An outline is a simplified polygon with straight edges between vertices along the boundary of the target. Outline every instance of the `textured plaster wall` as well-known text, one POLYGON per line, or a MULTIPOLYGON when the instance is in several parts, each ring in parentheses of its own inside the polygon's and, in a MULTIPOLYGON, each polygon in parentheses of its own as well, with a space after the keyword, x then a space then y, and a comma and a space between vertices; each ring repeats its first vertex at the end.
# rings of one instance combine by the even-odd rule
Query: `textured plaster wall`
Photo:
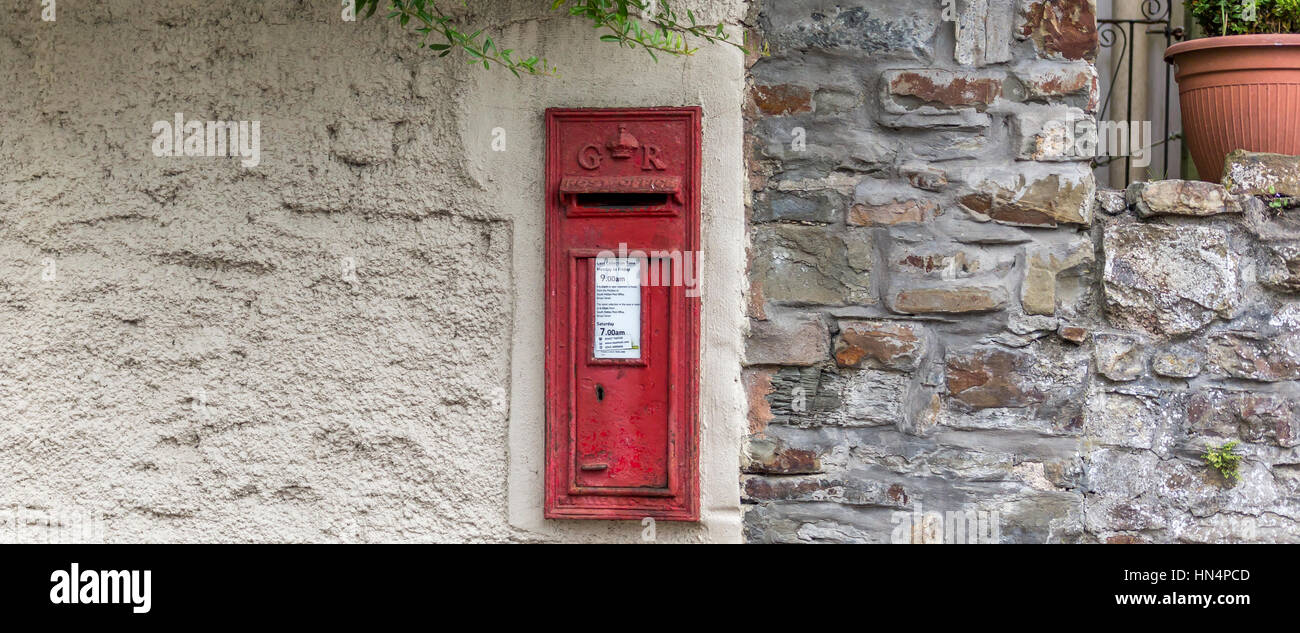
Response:
MULTIPOLYGON (((103 519, 103 537, 110 542, 183 541, 640 540, 640 524, 557 525, 540 520, 542 433, 542 110, 551 106, 703 105, 706 113, 705 240, 709 268, 705 302, 703 420, 704 522, 690 526, 659 526, 659 540, 738 540, 739 355, 742 249, 740 134, 741 54, 711 49, 693 60, 660 62, 593 42, 589 28, 543 15, 536 2, 477 3, 480 23, 505 25, 504 37, 561 65, 563 79, 515 79, 422 54, 408 34, 380 21, 344 23, 334 2, 59 1, 57 22, 40 22, 38 2, 6 0, 0 6, 0 421, 0 509, 31 513, 76 508, 103 519), (180 112, 195 119, 261 120, 261 165, 248 170, 231 158, 157 158, 150 153, 152 123, 180 112), (506 152, 491 151, 492 129, 505 129, 506 152)), ((735 2, 706 2, 703 13, 728 18, 735 2)))

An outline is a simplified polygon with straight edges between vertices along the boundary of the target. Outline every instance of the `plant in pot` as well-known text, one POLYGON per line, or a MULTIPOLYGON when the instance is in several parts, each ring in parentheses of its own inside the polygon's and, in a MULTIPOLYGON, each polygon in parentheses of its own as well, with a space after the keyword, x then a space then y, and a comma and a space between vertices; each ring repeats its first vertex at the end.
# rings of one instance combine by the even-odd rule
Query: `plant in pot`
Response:
POLYGON ((1219 181, 1227 153, 1235 150, 1300 155, 1300 0, 1186 0, 1191 13, 1209 37, 1177 43, 1167 49, 1164 60, 1175 65, 1175 77, 1179 87, 1184 138, 1202 180, 1219 181))

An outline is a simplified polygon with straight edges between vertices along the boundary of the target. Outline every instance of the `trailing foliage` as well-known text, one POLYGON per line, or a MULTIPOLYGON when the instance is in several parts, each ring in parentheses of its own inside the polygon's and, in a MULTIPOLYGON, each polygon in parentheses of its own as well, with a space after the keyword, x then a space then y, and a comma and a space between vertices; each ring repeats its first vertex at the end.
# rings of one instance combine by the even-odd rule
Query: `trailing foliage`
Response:
MULTIPOLYGON (((657 61, 659 55, 688 56, 697 52, 691 41, 728 44, 745 51, 744 42, 734 42, 722 23, 700 24, 691 9, 681 15, 672 8, 668 0, 536 0, 548 5, 549 9, 586 22, 601 33, 599 40, 634 49, 639 47, 657 61)), ((468 6, 467 0, 357 0, 356 13, 368 19, 381 7, 387 10, 386 17, 405 27, 414 25, 414 30, 421 35, 420 46, 444 57, 454 52, 464 53, 467 63, 480 64, 485 68, 502 67, 514 74, 557 75, 557 68, 535 55, 526 55, 502 46, 491 38, 489 26, 466 26, 457 15, 444 11, 445 7, 455 5, 468 6)))
POLYGON ((1217 36, 1243 34, 1267 34, 1300 33, 1300 0, 1186 0, 1193 16, 1209 36, 1217 36))

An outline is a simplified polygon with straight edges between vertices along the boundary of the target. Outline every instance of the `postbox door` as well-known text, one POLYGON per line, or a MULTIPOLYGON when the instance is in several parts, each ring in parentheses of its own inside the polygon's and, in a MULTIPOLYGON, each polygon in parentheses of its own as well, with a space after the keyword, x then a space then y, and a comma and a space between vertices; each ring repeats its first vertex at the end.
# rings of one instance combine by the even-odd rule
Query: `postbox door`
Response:
POLYGON ((637 353, 605 354, 614 358, 598 358, 597 343, 610 337, 600 332, 619 325, 614 321, 602 322, 595 313, 609 302, 596 295, 598 259, 581 258, 575 276, 576 350, 589 350, 588 357, 575 359, 574 396, 574 492, 608 489, 630 493, 665 494, 669 492, 670 436, 671 415, 674 409, 669 389, 671 336, 668 287, 630 287, 625 289, 640 296, 632 311, 639 312, 637 353))

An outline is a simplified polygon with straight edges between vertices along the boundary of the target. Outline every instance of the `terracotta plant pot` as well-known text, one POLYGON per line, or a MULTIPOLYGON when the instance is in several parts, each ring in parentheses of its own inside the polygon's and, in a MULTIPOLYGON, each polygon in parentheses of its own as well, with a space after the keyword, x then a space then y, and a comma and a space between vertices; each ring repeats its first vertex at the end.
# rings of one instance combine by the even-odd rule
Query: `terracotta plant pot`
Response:
POLYGON ((1165 60, 1175 65, 1175 77, 1179 88, 1184 138, 1202 180, 1216 182, 1220 180, 1226 155, 1236 149, 1300 156, 1300 34, 1259 34, 1207 38, 1178 43, 1166 49, 1165 60))

